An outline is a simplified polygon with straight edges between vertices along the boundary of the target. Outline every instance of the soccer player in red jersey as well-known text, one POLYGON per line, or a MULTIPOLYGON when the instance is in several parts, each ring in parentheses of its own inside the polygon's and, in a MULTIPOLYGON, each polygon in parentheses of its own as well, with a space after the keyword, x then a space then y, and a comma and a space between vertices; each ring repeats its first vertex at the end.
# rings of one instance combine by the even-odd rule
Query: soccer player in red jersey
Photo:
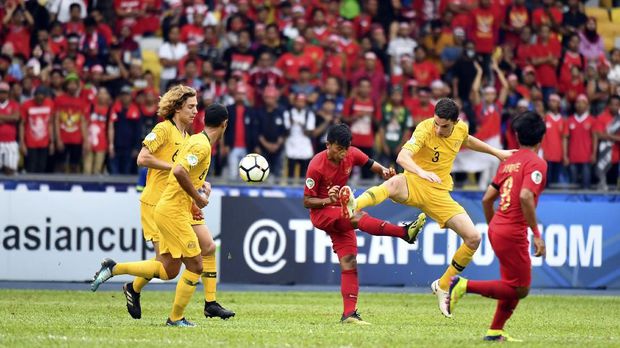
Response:
POLYGON ((545 245, 538 228, 535 209, 539 198, 545 187, 547 164, 537 153, 546 130, 545 122, 537 113, 525 112, 517 117, 513 122, 520 146, 519 150, 501 164, 492 183, 486 191, 482 202, 486 219, 489 224, 488 233, 493 249, 500 263, 501 280, 483 281, 468 280, 458 276, 452 278, 447 302, 452 313, 459 299, 467 293, 475 293, 487 297, 497 299, 498 303, 493 321, 484 339, 490 341, 519 341, 506 334, 503 330, 505 322, 509 319, 520 300, 528 295, 531 279, 531 263, 527 227, 531 228, 534 238, 535 256, 545 256, 545 245), (494 202, 500 196, 498 210, 494 211, 494 202))
POLYGON ((342 217, 342 210, 347 206, 341 206, 338 200, 339 194, 352 196, 351 190, 346 184, 354 166, 365 166, 386 180, 396 174, 393 168, 388 169, 371 159, 356 147, 350 146, 352 137, 349 127, 343 124, 330 126, 327 136, 327 149, 314 156, 309 165, 305 182, 304 199, 304 207, 310 209, 310 218, 314 226, 326 232, 331 238, 334 252, 338 255, 341 269, 341 291, 344 307, 343 315, 341 319, 341 323, 368 324, 359 317, 356 307, 359 287, 356 258, 357 250, 356 228, 373 235, 398 237, 403 239, 410 244, 414 243, 425 221, 425 217, 423 213, 418 216, 417 220, 404 226, 397 226, 371 216, 362 212, 355 213, 350 219, 342 217))

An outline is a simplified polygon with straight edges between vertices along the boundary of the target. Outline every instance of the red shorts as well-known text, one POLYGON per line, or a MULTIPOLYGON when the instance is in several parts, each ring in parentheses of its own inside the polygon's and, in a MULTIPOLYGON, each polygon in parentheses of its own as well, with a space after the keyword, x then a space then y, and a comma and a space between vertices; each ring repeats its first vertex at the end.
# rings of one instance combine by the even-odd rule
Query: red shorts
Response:
POLYGON ((334 252, 337 254, 339 259, 346 255, 357 255, 357 243, 356 234, 350 220, 342 217, 341 214, 341 207, 337 206, 329 206, 321 209, 313 209, 310 213, 310 219, 314 226, 326 232, 331 237, 334 252))
POLYGON ((492 247, 500 263, 500 271, 501 279, 511 286, 516 287, 529 287, 531 283, 531 260, 529 250, 529 241, 524 238, 514 239, 516 238, 507 238, 505 234, 500 230, 493 230, 489 229, 489 236, 492 247))

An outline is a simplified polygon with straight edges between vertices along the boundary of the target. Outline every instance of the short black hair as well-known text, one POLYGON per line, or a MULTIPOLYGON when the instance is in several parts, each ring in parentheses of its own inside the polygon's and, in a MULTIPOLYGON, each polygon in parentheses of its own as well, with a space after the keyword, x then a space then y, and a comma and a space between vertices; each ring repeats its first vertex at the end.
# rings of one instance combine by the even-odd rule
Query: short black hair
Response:
POLYGON ((516 133, 519 143, 523 146, 534 146, 541 142, 546 131, 546 124, 539 114, 531 111, 527 111, 516 116, 512 122, 512 127, 516 133))
POLYGON ((619 101, 620 101, 620 95, 614 94, 610 96, 608 101, 608 105, 610 105, 612 101, 616 100, 619 101))
POLYGON ((74 3, 69 6, 69 10, 71 11, 75 8, 77 7, 77 9, 81 11, 81 5, 77 3, 74 3))
POLYGON ((337 124, 329 127, 327 134, 327 142, 331 144, 337 144, 346 148, 348 148, 351 144, 352 134, 349 128, 346 124, 337 124))
POLYGON ((437 103, 435 107, 435 114, 440 118, 449 120, 454 121, 458 121, 459 112, 459 108, 455 101, 449 98, 441 98, 437 103))
POLYGON ((205 111, 205 126, 210 127, 219 127, 224 122, 228 119, 228 112, 225 106, 221 105, 223 104, 216 103, 208 105, 205 111))

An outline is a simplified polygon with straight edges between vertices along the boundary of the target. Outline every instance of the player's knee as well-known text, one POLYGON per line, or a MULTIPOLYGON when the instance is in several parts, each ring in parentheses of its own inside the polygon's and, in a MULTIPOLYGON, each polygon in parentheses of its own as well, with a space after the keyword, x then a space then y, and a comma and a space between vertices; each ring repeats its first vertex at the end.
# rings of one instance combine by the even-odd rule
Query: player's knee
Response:
POLYGON ((176 278, 180 270, 180 267, 172 266, 174 265, 170 265, 166 267, 165 266, 166 274, 168 279, 172 279, 176 278))
POLYGON ((215 243, 211 243, 201 249, 201 255, 204 256, 209 256, 214 255, 216 251, 216 247, 215 243))
POLYGON ((481 237, 480 233, 476 231, 476 233, 471 234, 471 235, 464 239, 465 244, 471 249, 473 250, 477 250, 481 242, 481 237))
POLYGON ((357 211, 352 217, 350 221, 354 228, 357 228, 358 224, 360 220, 366 213, 362 211, 357 211))
POLYGON ((514 290, 516 290, 517 296, 520 298, 518 299, 523 299, 528 296, 530 288, 528 287, 518 287, 514 290))
POLYGON ((350 254, 351 255, 346 255, 341 258, 340 261, 341 269, 346 270, 356 269, 357 267, 356 255, 350 254))

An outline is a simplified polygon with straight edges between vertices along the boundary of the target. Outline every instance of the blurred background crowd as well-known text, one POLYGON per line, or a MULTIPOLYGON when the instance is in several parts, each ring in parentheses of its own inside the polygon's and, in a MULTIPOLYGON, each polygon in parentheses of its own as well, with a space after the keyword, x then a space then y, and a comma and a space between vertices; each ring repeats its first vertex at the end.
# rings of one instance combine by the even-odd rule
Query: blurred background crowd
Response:
MULTIPOLYGON (((158 121, 156 114, 158 98, 173 84, 186 84, 199 91, 200 112, 213 101, 228 105, 230 117, 226 138, 215 148, 212 175, 238 181, 237 162, 248 152, 259 152, 269 160, 273 177, 303 177, 311 156, 325 148, 326 127, 339 121, 351 125, 353 144, 380 161, 395 165, 396 155, 419 121, 433 116, 433 104, 442 97, 453 97, 462 108, 461 120, 468 123, 471 134, 497 147, 514 148, 518 146, 509 120, 523 110, 536 110, 548 123, 541 154, 549 163, 549 186, 605 190, 617 188, 620 156, 620 10, 618 1, 486 0, 127 0, 0 0, 0 166, 5 173, 75 173, 120 175, 137 173, 136 158, 143 138, 158 121)), ((464 151, 455 164, 456 184, 486 187, 497 164, 491 157, 464 151)), ((202 126, 199 112, 193 128, 198 131, 202 126)), ((361 172, 355 178, 370 179, 371 173, 361 172)))

